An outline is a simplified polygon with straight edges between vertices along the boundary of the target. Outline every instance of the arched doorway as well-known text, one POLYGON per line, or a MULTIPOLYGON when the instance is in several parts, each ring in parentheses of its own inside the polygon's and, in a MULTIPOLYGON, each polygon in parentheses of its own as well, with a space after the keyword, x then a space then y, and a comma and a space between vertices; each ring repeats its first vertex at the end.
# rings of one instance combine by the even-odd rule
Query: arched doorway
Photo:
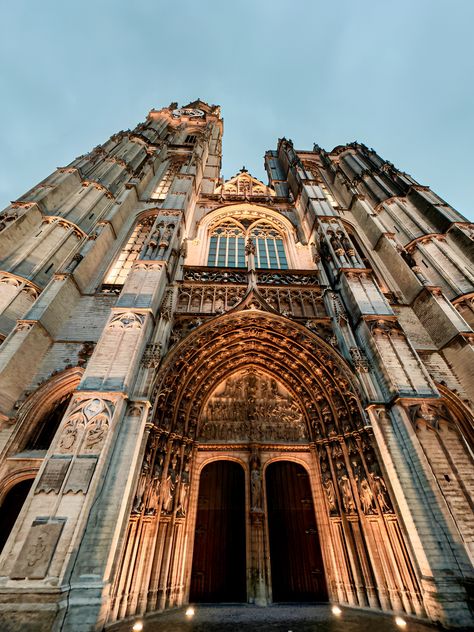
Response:
POLYGON ((243 468, 237 463, 232 461, 218 460, 206 465, 201 472, 198 498, 190 594, 190 602, 246 602, 245 510, 245 478, 243 468))
POLYGON ((303 601, 327 601, 327 592, 322 557, 308 473, 301 465, 288 461, 279 461, 270 464, 266 470, 267 509, 271 567, 272 595, 274 602, 303 601))
POLYGON ((11 532, 33 483, 34 478, 23 480, 13 486, 6 494, 0 506, 0 553, 2 552, 5 544, 11 532))

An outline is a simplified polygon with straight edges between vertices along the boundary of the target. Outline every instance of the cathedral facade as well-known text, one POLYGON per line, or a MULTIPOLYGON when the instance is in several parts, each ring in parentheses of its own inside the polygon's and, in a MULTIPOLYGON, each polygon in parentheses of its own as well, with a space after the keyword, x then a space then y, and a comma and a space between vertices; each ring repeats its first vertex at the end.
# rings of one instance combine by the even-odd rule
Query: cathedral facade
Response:
POLYGON ((360 143, 301 151, 284 138, 265 157, 268 185, 244 169, 225 182, 220 175, 223 123, 219 107, 197 101, 179 109, 177 104, 152 112, 134 130, 121 132, 56 172, 10 205, 0 216, 0 617, 2 629, 95 631, 160 610, 201 602, 249 602, 263 607, 276 602, 327 602, 412 616, 454 627, 473 625, 474 495, 474 225, 429 189, 360 143))

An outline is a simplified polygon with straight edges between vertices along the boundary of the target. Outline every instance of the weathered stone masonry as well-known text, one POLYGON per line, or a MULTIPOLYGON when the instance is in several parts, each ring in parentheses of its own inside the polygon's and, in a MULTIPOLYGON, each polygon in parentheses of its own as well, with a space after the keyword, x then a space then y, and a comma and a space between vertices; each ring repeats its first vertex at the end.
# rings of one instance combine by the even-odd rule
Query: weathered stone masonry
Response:
POLYGON ((202 506, 199 488, 214 461, 237 462, 245 478, 245 573, 243 588, 247 601, 264 606, 276 599, 275 559, 271 544, 268 481, 276 463, 293 463, 308 480, 311 498, 305 498, 312 526, 305 533, 318 538, 322 565, 306 583, 329 601, 417 616, 452 627, 473 625, 474 496, 473 437, 474 383, 474 226, 431 191, 360 143, 301 152, 286 138, 265 155, 268 186, 243 170, 225 182, 220 175, 223 123, 219 107, 197 101, 179 109, 177 104, 150 112, 145 122, 108 140, 45 179, 0 214, 0 508, 4 544, 0 559, 0 619, 5 629, 97 631, 120 620, 185 604, 202 590, 203 572, 196 568, 202 506))

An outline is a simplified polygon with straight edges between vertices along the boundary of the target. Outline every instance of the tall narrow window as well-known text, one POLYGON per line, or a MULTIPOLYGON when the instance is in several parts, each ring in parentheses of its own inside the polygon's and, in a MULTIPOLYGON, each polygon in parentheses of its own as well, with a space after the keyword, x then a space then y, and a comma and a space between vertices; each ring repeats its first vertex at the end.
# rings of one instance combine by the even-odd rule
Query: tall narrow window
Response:
POLYGON ((123 248, 106 276, 104 283, 107 285, 123 285, 130 269, 132 268, 134 262, 138 259, 156 216, 146 218, 137 224, 129 238, 125 247, 123 248))
POLYGON ((161 201, 165 199, 168 193, 171 186, 173 180, 176 174, 179 170, 183 162, 183 160, 176 159, 171 162, 170 163, 157 186, 150 196, 151 199, 161 201))
POLYGON ((125 246, 121 251, 106 275, 102 289, 104 291, 113 291, 123 285, 131 268, 137 260, 160 260, 164 258, 170 246, 176 226, 176 222, 167 222, 155 215, 151 215, 138 222, 131 234, 125 246))
POLYGON ((239 221, 234 219, 226 219, 210 232, 209 248, 207 266, 246 268, 245 247, 248 239, 252 239, 255 245, 256 268, 287 269, 288 265, 284 246, 283 237, 279 230, 267 222, 256 221, 252 223, 248 220, 239 221))
POLYGON ((211 233, 208 260, 208 266, 231 267, 245 267, 245 230, 240 224, 228 221, 216 227, 211 233))
POLYGON ((281 269, 287 269, 288 267, 282 236, 279 231, 269 224, 265 223, 253 224, 250 230, 250 236, 254 241, 256 248, 256 267, 260 268, 281 269))

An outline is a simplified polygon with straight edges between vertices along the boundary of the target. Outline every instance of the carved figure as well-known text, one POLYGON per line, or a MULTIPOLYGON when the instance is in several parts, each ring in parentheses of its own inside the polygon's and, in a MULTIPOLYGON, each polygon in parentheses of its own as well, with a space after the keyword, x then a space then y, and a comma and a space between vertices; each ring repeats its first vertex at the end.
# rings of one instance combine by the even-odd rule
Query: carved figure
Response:
POLYGON ((173 500, 175 485, 173 482, 171 472, 169 472, 168 475, 163 484, 163 504, 162 506, 164 513, 170 513, 172 509, 173 504, 173 500))
POLYGON ((251 486, 252 510, 261 510, 262 506, 262 484, 260 471, 259 466, 256 460, 252 462, 251 479, 251 486))
POLYGON ((382 512, 386 513, 390 513, 393 511, 391 505, 386 485, 382 477, 371 471, 370 475, 375 491, 377 499, 382 512))
POLYGON ((336 496, 335 492, 335 488, 329 473, 327 473, 324 480, 323 485, 328 500, 329 510, 331 514, 337 512, 336 496))
POLYGON ((359 479, 359 489, 360 499, 362 507, 364 514, 369 514, 374 512, 375 504, 374 499, 374 495, 366 478, 359 479))
POLYGON ((76 424, 72 423, 68 423, 65 427, 62 434, 59 442, 59 446, 60 450, 65 451, 69 451, 74 445, 76 441, 78 433, 78 429, 76 424))

